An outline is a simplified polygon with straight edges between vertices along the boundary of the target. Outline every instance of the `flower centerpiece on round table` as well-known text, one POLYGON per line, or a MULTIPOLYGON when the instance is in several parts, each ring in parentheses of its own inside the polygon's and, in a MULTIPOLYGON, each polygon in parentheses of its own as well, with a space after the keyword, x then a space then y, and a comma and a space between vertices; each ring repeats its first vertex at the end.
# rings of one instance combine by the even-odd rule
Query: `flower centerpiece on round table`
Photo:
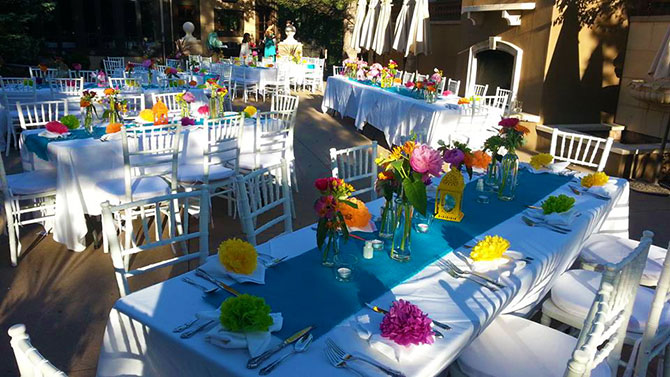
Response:
POLYGON ((382 337, 387 338, 400 345, 405 346, 425 344, 432 344, 434 341, 433 329, 431 328, 432 320, 416 306, 402 299, 394 302, 382 320, 380 327, 382 337))
POLYGON ((417 143, 412 139, 401 146, 395 147, 390 155, 376 159, 376 163, 386 171, 393 171, 393 176, 399 183, 401 189, 396 202, 395 214, 396 224, 391 251, 391 258, 400 261, 409 261, 411 254, 411 235, 413 211, 416 210, 423 215, 426 215, 427 204, 426 185, 430 183, 431 177, 440 175, 442 171, 443 160, 439 151, 433 149, 428 145, 417 143))
POLYGON ((319 191, 321 196, 315 203, 314 208, 319 218, 317 226, 317 245, 322 254, 322 265, 329 267, 333 265, 332 257, 339 253, 340 243, 340 237, 346 242, 349 235, 344 216, 341 210, 341 205, 346 205, 355 209, 359 206, 349 199, 349 198, 354 189, 351 185, 346 183, 342 179, 331 177, 317 179, 314 184, 315 188, 319 191))

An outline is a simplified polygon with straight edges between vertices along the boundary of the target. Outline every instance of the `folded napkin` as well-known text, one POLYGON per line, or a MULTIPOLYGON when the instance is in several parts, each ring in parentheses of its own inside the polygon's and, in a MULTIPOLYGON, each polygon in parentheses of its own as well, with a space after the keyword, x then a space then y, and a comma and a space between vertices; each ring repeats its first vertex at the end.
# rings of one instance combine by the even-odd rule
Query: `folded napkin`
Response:
POLYGON ((593 186, 587 189, 586 191, 587 191, 594 194, 611 198, 613 194, 617 191, 617 186, 615 183, 615 181, 610 179, 610 181, 606 184, 602 186, 593 186))
POLYGON ((269 313, 273 320, 273 324, 269 328, 267 332, 255 332, 241 333, 228 331, 222 327, 219 320, 220 314, 219 310, 200 312, 195 315, 201 319, 215 320, 218 325, 206 333, 205 338, 206 341, 218 347, 232 349, 247 348, 251 357, 256 357, 263 353, 269 346, 271 342, 271 332, 275 332, 281 330, 283 323, 283 318, 281 313, 269 313))
POLYGON ((200 268, 204 270, 212 276, 216 278, 229 278, 240 283, 250 282, 258 284, 265 284, 265 273, 266 269, 263 261, 266 259, 271 259, 271 257, 264 255, 259 255, 256 270, 250 275, 239 274, 226 270, 217 257, 213 258, 208 258, 205 264, 201 265, 200 268))
POLYGON ((121 132, 114 132, 116 133, 105 134, 100 137, 101 142, 102 141, 119 140, 122 138, 121 132))
POLYGON ((544 214, 542 210, 532 209, 528 209, 524 210, 524 214, 534 220, 537 220, 541 222, 545 222, 551 225, 555 225, 559 226, 568 227, 572 224, 579 213, 573 208, 563 213, 556 213, 556 212, 546 215, 544 214))
POLYGON ((370 233, 371 232, 375 232, 377 229, 375 224, 371 219, 368 224, 364 227, 361 228, 357 227, 349 227, 349 232, 356 232, 354 231, 366 232, 370 233))
POLYGON ((50 139, 64 138, 71 134, 68 132, 62 133, 58 133, 46 130, 41 132, 37 135, 39 136, 50 139))
POLYGON ((538 168, 540 169, 535 169, 532 165, 528 164, 526 169, 533 174, 540 174, 547 173, 558 174, 562 172, 567 169, 571 162, 564 161, 558 162, 552 163, 544 167, 538 168))
POLYGON ((355 330, 360 338, 367 341, 370 347, 392 360, 399 362, 408 361, 430 350, 431 345, 427 344, 404 346, 398 344, 391 340, 381 336, 380 324, 384 316, 377 314, 372 318, 367 314, 357 316, 357 317, 350 322, 351 327, 355 330))

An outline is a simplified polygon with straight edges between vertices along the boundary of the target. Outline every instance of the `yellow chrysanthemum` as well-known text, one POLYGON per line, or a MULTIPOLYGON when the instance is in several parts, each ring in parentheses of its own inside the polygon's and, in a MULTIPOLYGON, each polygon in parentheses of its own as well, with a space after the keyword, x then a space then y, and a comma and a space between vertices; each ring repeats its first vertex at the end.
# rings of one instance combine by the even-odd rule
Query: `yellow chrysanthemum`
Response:
POLYGON ((247 106, 243 111, 248 118, 252 117, 257 113, 257 109, 253 106, 247 106))
POLYGON ((255 248, 250 243, 236 238, 232 238, 225 241, 220 244, 218 250, 219 261, 227 270, 236 273, 249 275, 254 272, 257 266, 257 259, 258 255, 255 248))
POLYGON ((536 170, 546 166, 553 162, 554 157, 547 153, 542 153, 531 157, 530 164, 536 170))
POLYGON ((595 186, 602 186, 606 184, 609 180, 609 176, 603 172, 598 172, 596 173, 590 174, 586 176, 581 179, 581 185, 586 188, 589 188, 595 186))
POLYGON ((184 94, 182 93, 180 93, 176 95, 175 98, 176 101, 179 102, 183 101, 183 98, 184 94))
POLYGON ((475 261, 486 261, 495 260, 501 258, 504 253, 511 246, 509 241, 497 235, 495 236, 487 236, 476 244, 473 248, 469 256, 475 261))
POLYGON ((389 157, 390 161, 393 161, 400 160, 402 157, 403 148, 399 147, 394 147, 390 156, 389 157))
POLYGON ((143 120, 149 122, 153 122, 154 120, 154 114, 152 110, 150 109, 144 109, 139 113, 139 117, 143 120))

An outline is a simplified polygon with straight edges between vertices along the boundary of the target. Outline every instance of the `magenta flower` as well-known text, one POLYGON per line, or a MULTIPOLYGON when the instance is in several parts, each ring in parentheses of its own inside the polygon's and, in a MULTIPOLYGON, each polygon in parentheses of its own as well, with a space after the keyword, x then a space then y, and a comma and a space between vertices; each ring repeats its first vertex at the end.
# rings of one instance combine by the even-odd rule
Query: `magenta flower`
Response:
POLYGON ((187 117, 183 117, 181 120, 181 125, 184 126, 195 125, 195 119, 194 119, 187 117))
POLYGON ((450 90, 446 90, 443 92, 443 96, 449 96, 453 94, 450 90))
POLYGON ((433 149, 429 146, 425 144, 418 144, 414 149, 410 158, 410 166, 417 172, 423 174, 427 173, 436 176, 441 173, 443 161, 439 151, 433 149))
POLYGON ((183 96, 183 100, 188 103, 193 103, 195 100, 195 96, 190 92, 185 92, 183 96))
POLYGON ((505 128, 513 128, 519 123, 519 119, 517 118, 504 118, 497 124, 505 128))
POLYGON ((203 105, 197 109, 198 113, 202 115, 208 115, 209 113, 209 106, 207 105, 203 105))
POLYGON ((45 127, 47 131, 59 134, 62 134, 67 132, 70 130, 64 124, 58 121, 51 121, 47 123, 46 123, 45 127))
POLYGON ((147 59, 143 61, 142 66, 146 68, 150 68, 152 65, 153 64, 151 59, 147 59))
POLYGON ((314 209, 318 216, 321 217, 331 218, 335 215, 336 204, 335 199, 330 195, 326 196, 322 196, 315 202, 314 209))
POLYGON ((410 89, 414 87, 414 82, 409 81, 404 84, 406 88, 410 88, 410 89))
POLYGON ((82 69, 82 68, 81 64, 77 63, 74 63, 73 65, 73 69, 78 71, 82 69))
POLYGON ((457 166, 461 164, 463 161, 465 156, 463 152, 459 149, 458 148, 454 148, 454 149, 444 151, 443 160, 453 166, 457 166))
POLYGON ((431 344, 434 342, 433 333, 431 326, 432 320, 416 306, 407 301, 401 300, 394 302, 389 311, 384 317, 380 325, 381 335, 391 340, 400 345, 407 346, 414 344, 431 344))

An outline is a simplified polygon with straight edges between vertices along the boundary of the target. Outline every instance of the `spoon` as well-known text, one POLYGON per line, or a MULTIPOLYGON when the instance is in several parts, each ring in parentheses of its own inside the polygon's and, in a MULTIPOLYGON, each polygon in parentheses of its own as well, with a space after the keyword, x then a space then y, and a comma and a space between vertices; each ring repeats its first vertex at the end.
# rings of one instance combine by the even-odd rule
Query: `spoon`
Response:
POLYGON ((205 294, 210 294, 215 292, 220 288, 216 287, 208 288, 202 285, 187 277, 183 277, 182 280, 187 283, 200 288, 201 289, 202 289, 205 294))
POLYGON ((307 350, 311 343, 313 339, 313 335, 310 333, 302 337, 295 343, 293 351, 289 353, 284 355, 265 367, 260 370, 259 373, 261 375, 267 375, 282 362, 289 357, 297 353, 301 353, 307 350))

